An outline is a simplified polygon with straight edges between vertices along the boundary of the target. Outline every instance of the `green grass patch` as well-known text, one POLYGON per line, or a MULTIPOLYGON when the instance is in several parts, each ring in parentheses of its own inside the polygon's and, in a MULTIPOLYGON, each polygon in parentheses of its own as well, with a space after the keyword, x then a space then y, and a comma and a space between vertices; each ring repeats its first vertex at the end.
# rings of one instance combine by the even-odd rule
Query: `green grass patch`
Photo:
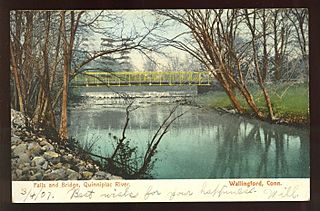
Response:
MULTIPOLYGON (((305 121, 309 119, 309 91, 308 84, 282 84, 280 85, 268 85, 267 89, 270 96, 274 111, 276 117, 280 118, 289 119, 295 122, 305 121)), ((231 109, 233 106, 226 93, 222 91, 217 91, 213 92, 209 92, 203 95, 197 96, 196 102, 200 105, 208 107, 221 108, 231 109)), ((262 111, 267 112, 267 109, 263 93, 258 86, 253 86, 249 88, 251 93, 252 94, 257 105, 262 111)), ((241 94, 237 93, 237 96, 241 104, 247 112, 251 112, 251 110, 244 99, 241 94)))

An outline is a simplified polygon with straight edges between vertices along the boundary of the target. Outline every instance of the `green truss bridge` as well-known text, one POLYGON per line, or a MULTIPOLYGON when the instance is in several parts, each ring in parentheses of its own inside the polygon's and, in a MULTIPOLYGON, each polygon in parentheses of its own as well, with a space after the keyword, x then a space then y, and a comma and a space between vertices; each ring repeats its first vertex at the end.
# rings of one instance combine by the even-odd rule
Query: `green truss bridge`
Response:
POLYGON ((208 86, 212 84, 212 79, 207 72, 85 72, 80 74, 79 74, 72 80, 71 85, 72 87, 95 86, 150 86, 154 85, 159 86, 178 86, 187 85, 208 86))

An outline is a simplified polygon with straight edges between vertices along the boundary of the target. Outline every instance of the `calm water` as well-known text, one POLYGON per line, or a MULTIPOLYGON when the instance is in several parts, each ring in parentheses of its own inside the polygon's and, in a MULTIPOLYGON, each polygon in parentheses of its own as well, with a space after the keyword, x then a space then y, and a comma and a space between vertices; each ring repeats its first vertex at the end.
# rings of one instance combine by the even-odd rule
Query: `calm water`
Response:
MULTIPOLYGON (((309 129, 299 129, 292 127, 273 125, 259 121, 228 114, 220 114, 213 110, 209 110, 188 106, 180 106, 176 114, 187 111, 183 116, 173 123, 159 145, 156 156, 157 160, 151 172, 154 178, 187 178, 191 179, 222 178, 262 178, 271 177, 292 178, 309 177, 309 129)), ((119 100, 104 99, 96 100, 90 100, 70 108, 70 135, 82 141, 82 143, 95 141, 94 150, 95 154, 110 155, 113 148, 113 140, 110 134, 120 137, 125 119, 125 105, 123 101, 119 100)), ((130 114, 130 120, 126 136, 131 142, 132 146, 138 146, 138 154, 143 153, 148 142, 162 122, 167 116, 174 105, 165 99, 149 100, 135 103, 141 107, 130 114)))

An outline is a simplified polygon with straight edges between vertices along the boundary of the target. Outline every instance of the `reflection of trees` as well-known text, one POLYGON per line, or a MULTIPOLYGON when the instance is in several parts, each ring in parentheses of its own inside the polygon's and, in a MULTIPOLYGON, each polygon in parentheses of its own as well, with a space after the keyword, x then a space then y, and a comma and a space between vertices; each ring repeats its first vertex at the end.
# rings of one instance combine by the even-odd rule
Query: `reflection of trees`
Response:
POLYGON ((284 150, 284 145, 285 141, 284 134, 276 133, 275 134, 276 153, 275 164, 275 177, 280 177, 283 175, 288 175, 289 171, 288 166, 288 162, 287 162, 284 150))
MULTIPOLYGON (((267 175, 268 171, 268 164, 267 166, 268 155, 271 143, 271 132, 266 129, 264 131, 264 148, 261 148, 261 158, 258 169, 257 174, 258 177, 263 177, 267 175)), ((260 144, 263 145, 263 143, 260 144)), ((255 128, 257 128, 256 126, 255 128)), ((260 140, 262 140, 261 138, 260 140)))
POLYGON ((216 139, 219 140, 217 154, 212 172, 210 177, 214 178, 233 177, 239 177, 243 171, 249 171, 249 166, 247 156, 242 156, 248 153, 249 148, 245 147, 241 140, 239 140, 239 131, 241 124, 241 119, 235 119, 232 124, 232 126, 226 124, 218 126, 218 130, 216 139))
POLYGON ((302 136, 300 139, 300 146, 296 146, 300 152, 295 154, 289 153, 289 146, 294 145, 290 143, 290 138, 296 136, 300 133, 283 126, 271 125, 257 121, 250 120, 246 120, 239 118, 234 118, 232 124, 226 124, 218 126, 218 132, 216 137, 218 146, 216 157, 214 161, 210 178, 216 178, 261 177, 303 177, 308 176, 308 171, 305 166, 308 162, 308 152, 306 140, 301 140, 302 136))
POLYGON ((271 128, 264 128, 263 131, 263 136, 259 138, 261 139, 256 139, 256 141, 261 141, 259 142, 264 143, 264 147, 261 152, 261 156, 259 164, 257 170, 257 176, 260 177, 269 177, 267 176, 271 174, 274 177, 284 177, 289 174, 289 172, 288 163, 286 158, 284 146, 287 141, 289 141, 289 136, 285 136, 285 134, 271 128), (270 152, 270 148, 273 141, 275 145, 275 151, 274 153, 270 152), (270 157, 274 156, 274 161, 272 165, 272 161, 268 162, 269 160, 269 155, 270 153, 270 157), (267 168, 270 166, 272 168, 267 168))

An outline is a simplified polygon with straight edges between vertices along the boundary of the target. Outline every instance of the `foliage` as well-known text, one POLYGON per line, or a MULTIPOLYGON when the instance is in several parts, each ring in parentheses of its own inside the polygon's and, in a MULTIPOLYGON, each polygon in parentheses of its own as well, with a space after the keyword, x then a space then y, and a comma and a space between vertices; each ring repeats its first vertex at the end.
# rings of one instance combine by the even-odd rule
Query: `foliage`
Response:
MULTIPOLYGON (((304 122, 308 121, 309 117, 309 90, 307 84, 280 84, 282 85, 273 86, 269 85, 270 95, 271 101, 273 105, 274 111, 277 118, 289 120, 294 123, 304 122)), ((196 100, 197 103, 201 105, 216 108, 220 108, 231 109, 233 108, 231 103, 225 92, 219 91, 215 91, 199 96, 196 100)), ((265 102, 263 98, 263 95, 260 90, 252 86, 250 88, 256 101, 258 108, 262 110, 265 109, 265 102)), ((242 105, 246 110, 247 113, 250 113, 248 106, 243 98, 239 98, 242 105)))

